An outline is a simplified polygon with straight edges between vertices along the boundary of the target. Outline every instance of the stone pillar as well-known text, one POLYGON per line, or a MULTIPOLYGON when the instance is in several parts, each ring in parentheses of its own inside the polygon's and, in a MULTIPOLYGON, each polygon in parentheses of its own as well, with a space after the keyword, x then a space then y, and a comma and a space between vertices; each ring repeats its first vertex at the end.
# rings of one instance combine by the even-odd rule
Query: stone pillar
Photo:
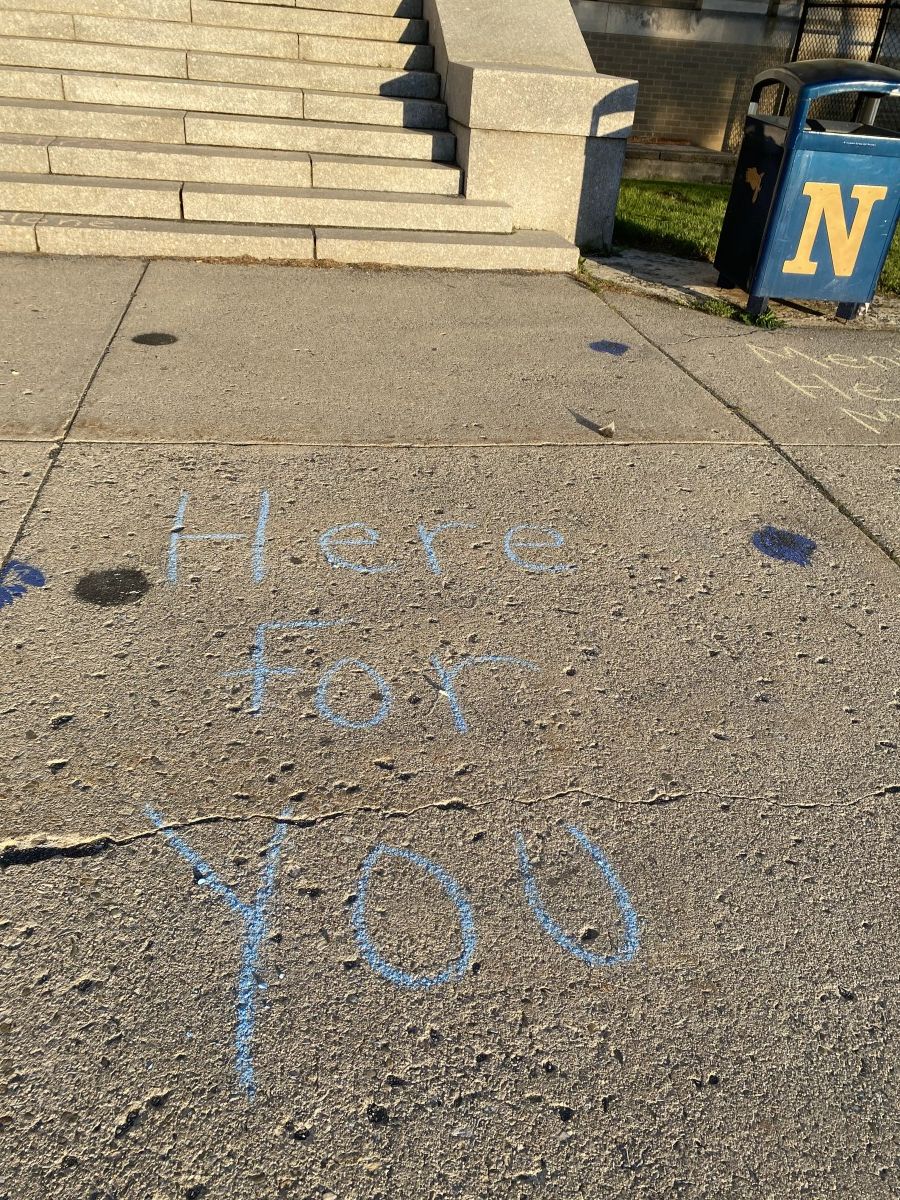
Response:
POLYGON ((610 243, 627 136, 631 129, 638 85, 632 80, 596 74, 568 0, 424 0, 452 129, 458 140, 458 160, 465 173, 465 195, 470 199, 502 201, 511 206, 515 228, 552 230, 588 250, 610 243))

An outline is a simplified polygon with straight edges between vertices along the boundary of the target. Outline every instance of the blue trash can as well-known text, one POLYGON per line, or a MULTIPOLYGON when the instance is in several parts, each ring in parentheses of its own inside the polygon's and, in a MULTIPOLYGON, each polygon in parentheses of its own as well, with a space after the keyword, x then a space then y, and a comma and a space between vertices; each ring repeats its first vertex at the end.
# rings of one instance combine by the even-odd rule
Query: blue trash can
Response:
POLYGON ((900 96, 900 71, 869 63, 837 59, 799 61, 765 71, 754 80, 743 140, 715 259, 722 284, 743 288, 749 295, 748 312, 757 316, 766 309, 769 297, 836 301, 840 318, 851 319, 872 299, 900 214, 900 132, 877 127, 875 120, 883 96, 900 96), (853 121, 823 121, 808 116, 812 102, 834 95, 857 96, 853 121), (763 89, 779 84, 794 101, 791 116, 759 114, 758 105, 763 89))

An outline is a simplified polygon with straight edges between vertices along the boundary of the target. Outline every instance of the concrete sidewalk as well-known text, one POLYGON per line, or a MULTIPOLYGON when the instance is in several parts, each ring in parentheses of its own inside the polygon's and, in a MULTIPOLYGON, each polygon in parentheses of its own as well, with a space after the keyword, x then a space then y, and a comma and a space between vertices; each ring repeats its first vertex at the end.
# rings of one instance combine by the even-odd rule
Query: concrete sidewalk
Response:
POLYGON ((0 438, 2 824, 0 830, 1 1200, 429 1198, 893 1197, 898 1191, 896 960, 900 528, 900 344, 891 332, 752 329, 622 292, 599 297, 570 278, 1 258, 0 438))

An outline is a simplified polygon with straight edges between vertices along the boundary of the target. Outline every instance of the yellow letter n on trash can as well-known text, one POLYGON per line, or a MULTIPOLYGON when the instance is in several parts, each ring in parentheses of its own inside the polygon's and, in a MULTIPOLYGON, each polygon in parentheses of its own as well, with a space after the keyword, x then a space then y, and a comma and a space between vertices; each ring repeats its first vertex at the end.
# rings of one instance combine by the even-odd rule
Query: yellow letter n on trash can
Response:
POLYGON ((755 79, 743 140, 715 261, 723 284, 745 288, 749 295, 748 312, 760 314, 771 298, 834 301, 840 317, 851 318, 872 299, 900 214, 900 133, 874 125, 879 102, 884 95, 900 95, 900 72, 874 64, 831 59, 799 62, 768 70, 755 79), (809 116, 815 100, 848 93, 855 98, 854 117, 848 121, 824 121, 809 116), (783 96, 794 95, 792 115, 759 115, 759 100, 765 87, 784 88, 783 96))

